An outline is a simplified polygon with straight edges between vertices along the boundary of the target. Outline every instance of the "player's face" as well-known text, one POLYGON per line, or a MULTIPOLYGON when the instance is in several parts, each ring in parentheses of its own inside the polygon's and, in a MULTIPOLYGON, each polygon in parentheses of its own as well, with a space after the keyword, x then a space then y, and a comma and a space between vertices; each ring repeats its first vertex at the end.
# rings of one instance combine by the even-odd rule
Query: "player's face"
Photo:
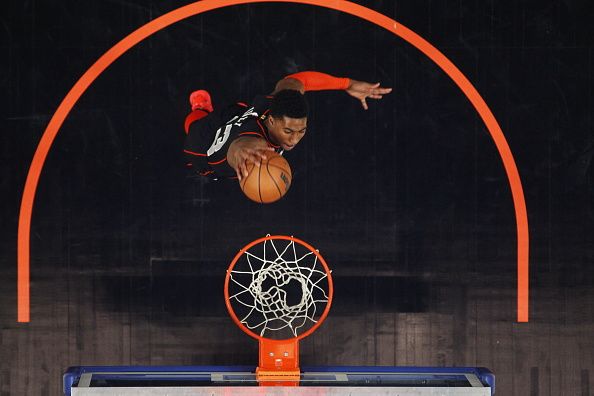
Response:
POLYGON ((268 125, 267 125, 269 134, 274 143, 281 146, 283 150, 289 151, 293 149, 305 135, 307 124, 307 118, 300 118, 298 119, 284 116, 279 118, 269 117, 268 120, 268 125))

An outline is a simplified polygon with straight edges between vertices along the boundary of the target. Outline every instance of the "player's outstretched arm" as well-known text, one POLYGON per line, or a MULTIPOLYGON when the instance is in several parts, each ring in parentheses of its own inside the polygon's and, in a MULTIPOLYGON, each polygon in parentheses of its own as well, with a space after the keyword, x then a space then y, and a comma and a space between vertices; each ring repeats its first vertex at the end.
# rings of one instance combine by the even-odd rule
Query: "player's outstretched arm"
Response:
POLYGON ((275 150, 271 147, 269 147, 264 139, 251 137, 241 137, 236 139, 231 143, 227 152, 227 162, 235 171, 239 180, 248 176, 247 165, 252 163, 260 167, 260 161, 267 159, 266 154, 275 150))
POLYGON ((306 71, 288 75, 277 83, 273 94, 284 89, 291 89, 300 91, 302 93, 309 91, 326 90, 344 90, 350 95, 360 101, 364 109, 368 110, 367 99, 380 99, 386 94, 391 92, 392 88, 381 87, 379 83, 370 83, 347 78, 336 77, 323 73, 311 71, 306 71))

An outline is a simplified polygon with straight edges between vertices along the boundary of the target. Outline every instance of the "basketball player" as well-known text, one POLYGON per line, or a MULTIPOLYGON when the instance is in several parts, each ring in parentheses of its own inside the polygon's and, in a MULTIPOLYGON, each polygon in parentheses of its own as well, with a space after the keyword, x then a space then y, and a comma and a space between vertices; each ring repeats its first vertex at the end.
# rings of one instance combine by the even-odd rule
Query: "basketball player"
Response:
POLYGON ((351 79, 334 77, 320 72, 306 71, 286 76, 276 84, 275 90, 269 95, 256 97, 250 105, 239 102, 225 109, 214 111, 209 93, 203 90, 194 91, 190 97, 192 112, 186 117, 185 126, 186 138, 183 151, 189 156, 192 168, 203 176, 242 178, 248 176, 247 165, 253 163, 258 167, 261 160, 266 158, 266 154, 272 151, 280 153, 292 150, 306 134, 307 124, 308 106, 304 96, 304 92, 322 90, 342 90, 360 101, 363 109, 368 110, 367 99, 381 99, 383 95, 390 93, 392 89, 381 87, 379 82, 374 84, 351 79))

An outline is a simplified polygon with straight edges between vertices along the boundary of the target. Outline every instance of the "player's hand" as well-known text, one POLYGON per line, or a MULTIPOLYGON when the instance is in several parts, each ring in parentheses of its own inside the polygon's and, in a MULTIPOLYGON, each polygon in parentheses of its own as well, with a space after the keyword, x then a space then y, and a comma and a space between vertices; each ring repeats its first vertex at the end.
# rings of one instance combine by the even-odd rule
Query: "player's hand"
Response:
POLYGON ((379 82, 374 84, 366 82, 359 81, 351 79, 351 83, 349 87, 346 91, 348 94, 357 99, 361 102, 363 108, 367 111, 368 107, 366 100, 367 98, 374 99, 380 99, 386 94, 390 93, 392 90, 392 88, 387 88, 381 87, 379 82))
POLYGON ((240 138, 232 142, 228 150, 227 157, 227 162, 235 171, 239 180, 240 181, 249 174, 248 169, 248 165, 253 163, 254 165, 259 167, 262 160, 266 160, 267 158, 266 154, 275 150, 271 147, 269 147, 264 139, 256 138, 240 138))
POLYGON ((248 168, 249 164, 253 163, 256 167, 260 167, 261 161, 267 159, 266 153, 274 149, 270 148, 264 148, 266 149, 245 147, 240 149, 236 152, 236 167, 234 167, 236 173, 239 180, 240 181, 249 174, 248 168))

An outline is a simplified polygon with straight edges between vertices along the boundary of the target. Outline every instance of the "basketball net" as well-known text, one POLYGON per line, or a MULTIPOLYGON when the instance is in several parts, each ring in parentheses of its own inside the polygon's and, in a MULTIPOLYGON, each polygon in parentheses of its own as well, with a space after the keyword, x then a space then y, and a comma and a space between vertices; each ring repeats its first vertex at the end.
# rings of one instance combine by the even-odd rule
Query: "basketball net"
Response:
POLYGON ((330 272, 324 260, 317 250, 294 237, 274 236, 269 235, 247 246, 238 253, 228 270, 225 285, 225 292, 227 307, 232 318, 246 333, 259 340, 259 366, 257 370, 257 380, 294 381, 300 379, 298 341, 311 334, 325 318, 330 308, 333 290, 330 272))

